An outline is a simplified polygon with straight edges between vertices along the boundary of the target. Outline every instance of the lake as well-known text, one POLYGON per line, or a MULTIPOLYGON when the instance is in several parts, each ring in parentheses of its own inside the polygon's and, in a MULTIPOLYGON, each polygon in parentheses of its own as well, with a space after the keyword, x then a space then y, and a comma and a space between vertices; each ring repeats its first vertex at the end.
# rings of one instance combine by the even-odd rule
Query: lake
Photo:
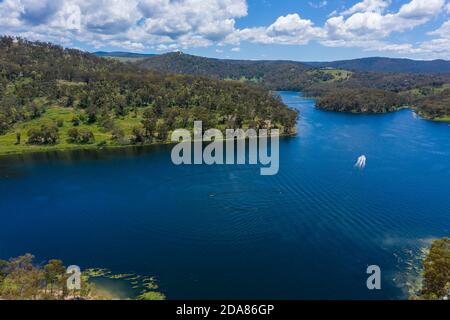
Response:
POLYGON ((301 113, 296 137, 282 138, 280 142, 280 172, 274 176, 260 176, 258 166, 174 166, 170 160, 171 146, 161 146, 102 151, 84 151, 17 156, 0 158, 0 257, 5 258, 31 252, 41 261, 56 258, 84 267, 106 267, 116 273, 132 273, 155 276, 163 293, 170 299, 397 299, 406 297, 407 283, 413 282, 419 251, 431 239, 450 235, 450 128, 448 124, 432 122, 417 118, 410 109, 383 115, 353 115, 321 111, 314 108, 314 101, 294 92, 281 92, 283 100, 301 113), (368 265, 379 265, 382 271, 382 291, 369 291, 366 286, 368 265), (367 165, 362 171, 353 166, 360 155, 367 156, 367 165))

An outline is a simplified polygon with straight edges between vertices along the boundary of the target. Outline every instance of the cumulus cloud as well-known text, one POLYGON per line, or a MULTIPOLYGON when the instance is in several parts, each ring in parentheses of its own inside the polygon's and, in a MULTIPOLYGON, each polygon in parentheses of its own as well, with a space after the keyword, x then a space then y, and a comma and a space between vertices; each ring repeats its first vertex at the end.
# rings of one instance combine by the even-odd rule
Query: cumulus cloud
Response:
MULTIPOLYGON (((399 44, 389 43, 384 40, 393 34, 406 31, 426 23, 442 12, 445 5, 445 0, 412 0, 402 5, 397 12, 387 12, 392 0, 363 0, 340 13, 336 12, 329 17, 323 26, 316 26, 311 20, 303 18, 298 14, 290 14, 280 17, 272 24, 267 27, 248 28, 236 31, 238 41, 247 41, 266 44, 279 44, 304 45, 314 40, 326 46, 333 47, 359 47, 365 50, 380 50, 401 53, 418 53, 425 49, 416 48, 411 44, 399 44)), ((447 29, 435 32, 446 33, 447 29)))
POLYGON ((398 16, 402 18, 409 19, 419 20, 423 19, 427 20, 430 16, 434 16, 442 10, 445 4, 445 0, 412 0, 411 2, 406 4, 402 6, 398 14, 398 16))
POLYGON ((387 37, 394 32, 399 32, 412 29, 427 22, 440 13, 445 3, 445 0, 413 0, 402 6, 397 13, 383 13, 389 4, 389 1, 375 0, 365 0, 357 4, 339 16, 333 17, 327 20, 325 27, 327 31, 328 39, 324 42, 331 44, 338 42, 342 44, 352 46, 356 42, 360 42, 366 40, 382 39, 387 37), (346 18, 345 14, 352 14, 346 18))
POLYGON ((246 0, 101 0, 94 1, 84 0, 2 0, 0 4, 0 25, 5 32, 29 37, 33 39, 62 37, 68 41, 74 40, 81 41, 97 46, 113 44, 133 48, 156 47, 163 44, 169 48, 175 44, 179 46, 206 46, 222 41, 235 31, 235 19, 246 16, 248 11, 246 0))
POLYGON ((279 17, 274 23, 267 27, 250 28, 241 30, 239 32, 240 39, 253 42, 268 44, 290 44, 303 45, 314 39, 320 39, 324 37, 325 33, 323 29, 318 27, 315 27, 313 22, 307 19, 303 19, 297 14, 290 14, 288 15, 279 17))
MULTIPOLYGON (((309 19, 298 13, 292 13, 281 16, 268 26, 253 26, 241 29, 236 28, 236 20, 248 15, 247 0, 52 0, 0 0, 0 29, 2 33, 21 36, 34 40, 52 41, 67 45, 79 42, 98 48, 106 46, 122 47, 131 50, 151 49, 165 51, 216 45, 233 45, 232 52, 238 52, 240 43, 245 41, 266 44, 305 45, 313 41, 332 47, 358 47, 368 50, 379 50, 403 53, 420 53, 433 52, 440 55, 450 52, 449 40, 450 22, 446 22, 438 29, 430 33, 431 39, 415 45, 387 43, 387 39, 393 34, 410 30, 426 23, 446 10, 450 12, 450 4, 443 0, 404 0, 404 4, 395 12, 389 11, 392 0, 363 0, 340 12, 336 10, 329 16, 324 24, 319 26, 309 19)), ((324 0, 312 0, 308 3, 314 7, 324 7, 329 3, 324 0)))
POLYGON ((448 20, 438 29, 429 33, 429 35, 434 35, 439 36, 443 38, 449 38, 450 40, 450 20, 448 20))
POLYGON ((376 12, 381 13, 390 5, 391 1, 389 0, 365 0, 363 1, 358 3, 346 10, 341 13, 343 15, 350 15, 359 12, 376 12))

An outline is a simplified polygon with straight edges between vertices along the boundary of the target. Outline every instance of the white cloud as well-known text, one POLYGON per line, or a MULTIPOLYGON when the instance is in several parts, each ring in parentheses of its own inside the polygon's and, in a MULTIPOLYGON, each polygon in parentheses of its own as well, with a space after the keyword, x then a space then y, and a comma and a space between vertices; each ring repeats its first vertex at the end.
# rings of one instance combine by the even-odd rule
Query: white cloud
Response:
POLYGON ((326 35, 323 29, 315 26, 311 20, 302 19, 298 14, 290 14, 288 15, 279 17, 274 23, 266 28, 262 27, 244 29, 239 31, 241 39, 253 42, 268 44, 274 43, 279 44, 294 44, 301 45, 309 43, 310 40, 316 39, 320 39, 326 35))
MULTIPOLYGON (((393 34, 408 31, 426 23, 441 13, 446 5, 445 0, 412 0, 402 5, 397 12, 386 12, 392 0, 363 0, 341 13, 334 12, 325 23, 323 27, 317 26, 310 20, 301 18, 299 14, 290 14, 279 17, 271 26, 242 29, 236 32, 234 37, 238 40, 267 44, 279 44, 304 45, 314 40, 326 46, 333 47, 358 47, 370 51, 388 51, 403 54, 426 54, 431 52, 432 48, 436 48, 434 52, 438 51, 443 52, 447 42, 437 39, 416 45, 406 43, 390 43, 385 40, 393 34)), ((435 31, 434 35, 450 34, 450 22, 435 31)))
POLYGON ((320 0, 322 1, 314 2, 312 1, 308 2, 309 6, 316 9, 323 8, 327 6, 328 2, 324 0, 320 0))
POLYGON ((399 18, 418 20, 423 20, 427 21, 431 17, 441 12, 445 4, 445 0, 412 0, 412 1, 402 6, 398 14, 399 18))
POLYGON ((442 38, 449 38, 450 40, 450 20, 447 21, 438 29, 429 33, 429 35, 434 35, 439 36, 442 38))
POLYGON ((397 13, 382 13, 387 8, 383 5, 389 2, 377 0, 366 0, 357 4, 345 12, 347 14, 353 13, 349 16, 341 15, 328 19, 325 25, 327 33, 327 39, 322 42, 324 44, 334 46, 338 45, 343 46, 360 46, 364 47, 364 42, 367 42, 369 46, 371 41, 384 39, 396 32, 401 32, 412 29, 427 22, 440 13, 445 3, 445 0, 413 0, 402 6, 397 13))
POLYGON ((317 41, 326 46, 335 47, 358 47, 368 50, 381 50, 405 53, 418 51, 410 44, 394 44, 383 41, 396 32, 403 32, 424 24, 440 13, 444 7, 446 0, 412 0, 401 6, 397 12, 386 12, 392 0, 364 0, 339 14, 335 10, 322 27, 316 26, 311 20, 302 18, 296 13, 279 17, 274 23, 266 27, 260 27, 248 28, 236 31, 228 40, 232 38, 234 42, 245 41, 266 44, 306 45, 311 41, 317 41))
POLYGON ((0 4, 0 25, 5 33, 27 36, 33 39, 45 38, 52 39, 63 37, 67 41, 82 41, 96 46, 109 45, 122 45, 126 48, 156 47, 161 44, 168 46, 176 44, 182 47, 211 45, 222 41, 235 32, 235 19, 247 16, 247 5, 246 0, 101 0, 94 1, 86 0, 2 0, 0 4))
POLYGON ((240 52, 241 50, 241 48, 239 47, 235 47, 230 50, 233 52, 240 52))
POLYGON ((347 21, 350 25, 350 29, 358 31, 360 29, 367 29, 367 32, 374 31, 376 35, 387 36, 394 32, 402 31, 412 29, 417 26, 424 24, 438 14, 439 14, 444 4, 444 0, 412 0, 410 3, 403 5, 397 13, 383 15, 377 12, 367 12, 351 16, 347 21), (356 22, 357 23, 352 26, 352 22, 356 22))
POLYGON ((365 0, 363 1, 358 3, 346 10, 341 13, 343 15, 350 15, 359 12, 376 12, 381 13, 390 5, 391 1, 389 0, 365 0))
MULTIPOLYGON (((428 34, 431 39, 415 45, 388 43, 387 39, 394 34, 411 30, 426 23, 446 10, 450 13, 450 4, 443 0, 403 0, 404 4, 395 12, 389 11, 392 0, 362 0, 341 12, 334 10, 323 25, 319 25, 297 13, 292 13, 281 16, 268 26, 252 26, 241 29, 236 28, 236 20, 248 14, 247 0, 51 0, 0 0, 0 33, 23 36, 33 40, 44 40, 69 45, 79 42, 98 48, 112 46, 133 50, 152 49, 162 51, 170 51, 195 47, 233 45, 232 52, 238 52, 240 43, 244 41, 267 44, 305 45, 315 40, 326 46, 339 47, 358 47, 368 50, 378 50, 418 54, 435 53, 442 56, 444 51, 450 56, 449 38, 450 30, 450 21, 446 22, 438 29, 428 34)), ((310 5, 314 7, 324 7, 329 3, 324 0, 311 0, 310 5)))

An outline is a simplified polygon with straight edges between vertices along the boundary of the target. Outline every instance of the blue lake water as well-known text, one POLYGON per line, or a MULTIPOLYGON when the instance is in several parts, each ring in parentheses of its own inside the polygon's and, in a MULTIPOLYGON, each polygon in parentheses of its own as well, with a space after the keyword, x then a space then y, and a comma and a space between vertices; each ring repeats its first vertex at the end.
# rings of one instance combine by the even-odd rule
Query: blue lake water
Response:
POLYGON ((366 116, 325 112, 315 109, 313 100, 303 98, 296 92, 282 92, 283 101, 301 112, 297 137, 283 138, 280 142, 280 173, 275 176, 259 176, 259 166, 176 166, 171 163, 169 146, 94 152, 53 153, 0 158, 0 257, 5 258, 31 252, 41 261, 53 258, 63 259, 66 264, 76 264, 82 267, 106 267, 117 273, 133 273, 156 276, 162 291, 171 299, 223 298, 298 299, 388 299, 405 298, 405 285, 411 268, 409 261, 429 239, 450 235, 450 127, 446 124, 430 122, 416 117, 409 109, 390 114, 366 116), (369 291, 366 287, 366 267, 375 264, 382 269, 382 291, 369 291), (353 166, 362 153, 367 156, 367 167, 361 171, 353 166))

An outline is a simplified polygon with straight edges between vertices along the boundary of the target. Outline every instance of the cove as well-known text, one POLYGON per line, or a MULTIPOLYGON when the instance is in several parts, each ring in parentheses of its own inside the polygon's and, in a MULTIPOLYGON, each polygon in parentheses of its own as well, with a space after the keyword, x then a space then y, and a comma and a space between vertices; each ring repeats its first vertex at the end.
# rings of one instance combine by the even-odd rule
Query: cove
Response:
POLYGON ((314 107, 314 101, 294 92, 281 92, 281 96, 288 105, 300 111, 297 137, 280 138, 280 155, 279 174, 272 176, 260 176, 258 167, 246 165, 218 166, 175 166, 171 160, 171 146, 156 146, 118 150, 59 152, 0 158, 0 257, 5 258, 31 252, 40 260, 58 258, 82 268, 105 267, 116 273, 131 273, 156 276, 162 292, 170 299, 393 299, 407 297, 406 286, 414 269, 410 262, 430 238, 450 236, 450 126, 415 118, 410 110, 380 115, 354 115, 320 111, 314 107), (368 291, 366 268, 371 265, 379 265, 382 272, 382 290, 368 291), (355 168, 355 162, 362 154, 368 158, 364 170, 355 168))

